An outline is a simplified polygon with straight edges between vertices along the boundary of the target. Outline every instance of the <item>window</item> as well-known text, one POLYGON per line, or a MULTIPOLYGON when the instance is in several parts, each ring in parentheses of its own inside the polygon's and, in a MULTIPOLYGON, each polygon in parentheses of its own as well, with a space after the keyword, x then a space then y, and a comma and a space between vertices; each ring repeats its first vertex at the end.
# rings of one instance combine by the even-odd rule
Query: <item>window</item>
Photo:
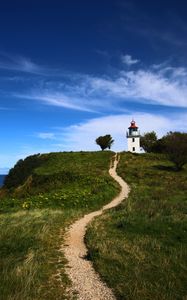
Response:
POLYGON ((135 138, 132 138, 132 142, 135 142, 135 138))
POLYGON ((135 147, 134 146, 132 150, 135 151, 135 147))

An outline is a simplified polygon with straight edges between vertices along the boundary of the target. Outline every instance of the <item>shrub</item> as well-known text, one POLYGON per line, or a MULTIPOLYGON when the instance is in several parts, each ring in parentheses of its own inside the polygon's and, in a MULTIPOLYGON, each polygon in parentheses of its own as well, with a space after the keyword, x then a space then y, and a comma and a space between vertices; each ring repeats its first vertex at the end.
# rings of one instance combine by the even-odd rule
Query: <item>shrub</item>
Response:
POLYGON ((45 158, 45 156, 41 156, 40 154, 34 154, 36 155, 29 156, 23 160, 22 159, 17 162, 15 166, 11 169, 10 169, 9 173, 6 177, 4 183, 4 187, 9 188, 14 188, 19 186, 23 184, 27 178, 31 175, 33 170, 38 167, 44 162, 45 158))
POLYGON ((169 160, 175 164, 176 170, 181 170, 185 163, 186 165, 187 161, 187 133, 175 132, 169 132, 167 135, 162 138, 163 140, 164 148, 169 160))
POLYGON ((153 149, 156 144, 157 140, 157 136, 155 132, 153 131, 151 132, 149 132, 145 133, 142 137, 141 135, 140 141, 140 145, 146 153, 147 152, 153 152, 153 149))

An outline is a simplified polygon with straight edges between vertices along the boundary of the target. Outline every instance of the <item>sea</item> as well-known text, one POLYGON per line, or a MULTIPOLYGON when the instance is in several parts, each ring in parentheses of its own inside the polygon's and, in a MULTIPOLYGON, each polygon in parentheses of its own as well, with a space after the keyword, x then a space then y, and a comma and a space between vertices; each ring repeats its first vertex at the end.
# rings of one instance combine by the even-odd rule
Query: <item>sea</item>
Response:
POLYGON ((3 184, 4 180, 6 176, 7 175, 0 175, 0 188, 3 184))

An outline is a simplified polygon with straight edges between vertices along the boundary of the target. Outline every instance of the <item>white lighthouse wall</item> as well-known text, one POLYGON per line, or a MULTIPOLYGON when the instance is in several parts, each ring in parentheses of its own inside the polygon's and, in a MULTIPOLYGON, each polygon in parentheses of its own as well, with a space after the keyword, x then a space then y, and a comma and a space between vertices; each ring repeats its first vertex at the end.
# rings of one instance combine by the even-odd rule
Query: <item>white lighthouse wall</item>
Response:
POLYGON ((128 137, 127 139, 128 147, 128 151, 136 153, 140 153, 140 138, 139 136, 137 137, 128 137))

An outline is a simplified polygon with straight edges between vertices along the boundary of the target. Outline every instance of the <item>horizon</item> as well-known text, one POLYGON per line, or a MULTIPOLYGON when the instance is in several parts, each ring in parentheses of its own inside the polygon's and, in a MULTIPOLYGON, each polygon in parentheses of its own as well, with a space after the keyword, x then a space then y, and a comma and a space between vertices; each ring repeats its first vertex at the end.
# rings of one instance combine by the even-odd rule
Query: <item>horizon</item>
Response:
POLYGON ((99 149, 95 142, 96 137, 110 133, 115 141, 112 150, 117 151, 127 150, 126 132, 133 118, 139 127, 141 134, 154 130, 160 138, 169 131, 176 131, 187 132, 187 56, 187 22, 186 17, 187 3, 183 1, 159 1, 152 3, 146 0, 140 1, 105 0, 88 2, 84 0, 55 1, 29 1, 17 0, 13 2, 9 0, 0 4, 0 32, 1 36, 0 57, 0 111, 1 137, 0 160, 0 174, 11 168, 19 160, 36 153, 40 153, 64 151, 95 151, 99 149))

